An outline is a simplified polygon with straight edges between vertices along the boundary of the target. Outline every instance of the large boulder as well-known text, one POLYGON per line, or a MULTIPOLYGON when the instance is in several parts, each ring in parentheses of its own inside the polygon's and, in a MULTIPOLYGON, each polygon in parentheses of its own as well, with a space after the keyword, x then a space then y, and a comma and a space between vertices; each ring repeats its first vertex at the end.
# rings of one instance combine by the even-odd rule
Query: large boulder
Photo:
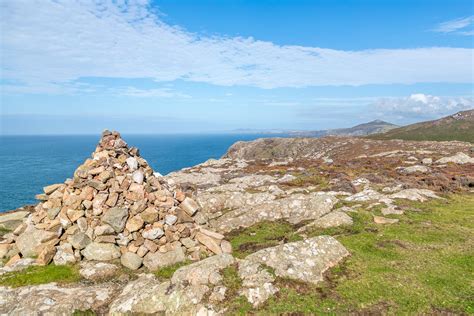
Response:
POLYGON ((143 263, 150 271, 154 271, 160 268, 175 264, 176 263, 181 262, 186 260, 185 254, 181 247, 176 247, 172 250, 164 253, 158 252, 153 253, 149 252, 144 258, 143 263))
POLYGON ((329 236, 319 236, 301 241, 289 243, 258 251, 244 258, 249 261, 267 265, 275 269, 275 274, 279 276, 286 277, 306 282, 317 283, 323 280, 323 273, 330 268, 334 266, 350 254, 345 247, 335 239, 329 236))
POLYGON ((88 244, 85 249, 81 252, 84 257, 88 260, 104 261, 108 261, 119 258, 121 255, 119 248, 115 245, 110 243, 101 243, 93 242, 88 244))
POLYGON ((16 245, 21 253, 25 257, 29 257, 38 256, 42 249, 41 244, 49 242, 54 242, 55 238, 57 238, 57 234, 55 233, 39 229, 37 229, 33 226, 29 226, 21 235, 17 237, 16 241, 16 245))

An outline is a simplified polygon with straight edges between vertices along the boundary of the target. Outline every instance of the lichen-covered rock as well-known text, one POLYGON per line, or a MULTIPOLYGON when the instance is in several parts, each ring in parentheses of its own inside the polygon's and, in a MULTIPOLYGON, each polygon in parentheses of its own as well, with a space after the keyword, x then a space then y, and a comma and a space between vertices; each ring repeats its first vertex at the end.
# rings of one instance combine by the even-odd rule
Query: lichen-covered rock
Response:
POLYGON ((460 152, 459 152, 452 156, 450 156, 444 157, 436 161, 437 164, 456 163, 454 164, 468 164, 466 163, 474 164, 474 158, 472 158, 468 155, 464 153, 460 152))
POLYGON ((323 280, 323 273, 330 268, 334 266, 349 254, 346 248, 335 239, 329 236, 319 236, 301 241, 289 243, 261 250, 249 255, 245 259, 251 262, 255 262, 267 265, 274 268, 276 275, 312 283, 316 283, 323 280))
POLYGON ((262 266, 261 264, 247 260, 240 260, 238 267, 238 272, 239 276, 242 280, 242 288, 239 292, 246 297, 249 303, 256 307, 263 303, 280 290, 274 286, 275 277, 262 266))
POLYGON ((197 313, 202 306, 199 299, 196 297, 196 293, 190 290, 185 287, 172 285, 170 281, 166 281, 161 283, 157 280, 155 276, 151 274, 143 274, 138 279, 129 283, 110 305, 109 314, 114 315, 145 314, 178 315, 192 315, 197 313))
POLYGON ((352 225, 353 221, 351 217, 344 212, 340 211, 334 211, 329 213, 314 221, 302 227, 299 231, 304 231, 308 229, 313 227, 322 228, 336 227, 344 225, 352 225))
POLYGON ((64 287, 52 283, 35 286, 31 286, 15 288, 0 287, 0 314, 5 315, 15 315, 19 316, 28 315, 70 315, 75 311, 86 311, 90 310, 99 311, 105 311, 108 305, 117 291, 117 286, 110 284, 92 285, 77 285, 64 287))

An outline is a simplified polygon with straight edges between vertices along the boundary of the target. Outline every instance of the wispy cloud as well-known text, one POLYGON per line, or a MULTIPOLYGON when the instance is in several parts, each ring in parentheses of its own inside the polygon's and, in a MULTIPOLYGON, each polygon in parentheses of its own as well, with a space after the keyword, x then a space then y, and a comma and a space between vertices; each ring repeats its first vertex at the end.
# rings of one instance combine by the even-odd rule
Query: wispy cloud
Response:
POLYGON ((469 36, 470 35, 474 35, 474 30, 471 28, 474 24, 474 16, 470 16, 466 17, 460 18, 441 23, 432 31, 443 33, 452 33, 469 36))
MULTIPOLYGON (((251 38, 217 36, 213 37, 200 36, 178 27, 165 24, 144 0, 128 1, 123 4, 103 2, 42 1, 34 4, 29 0, 1 1, 0 16, 2 33, 1 46, 2 53, 1 66, 1 78, 21 82, 23 91, 38 90, 49 85, 64 86, 85 77, 130 78, 149 78, 159 82, 179 80, 207 83, 224 86, 240 85, 267 88, 337 85, 390 84, 394 83, 409 84, 420 82, 472 82, 472 48, 433 47, 409 49, 382 49, 351 51, 336 50, 316 47, 284 46, 251 38)), ((137 96, 157 95, 168 96, 167 91, 160 90, 128 92, 137 96)))
POLYGON ((474 97, 461 97, 435 96, 421 93, 417 93, 406 97, 381 98, 372 103, 371 107, 379 117, 394 117, 398 119, 424 119, 440 117, 460 111, 472 109, 474 108, 474 97))
POLYGON ((133 87, 126 87, 128 88, 118 90, 117 93, 121 95, 133 97, 147 98, 151 97, 168 98, 191 98, 191 96, 173 90, 169 88, 147 89, 140 89, 133 87))

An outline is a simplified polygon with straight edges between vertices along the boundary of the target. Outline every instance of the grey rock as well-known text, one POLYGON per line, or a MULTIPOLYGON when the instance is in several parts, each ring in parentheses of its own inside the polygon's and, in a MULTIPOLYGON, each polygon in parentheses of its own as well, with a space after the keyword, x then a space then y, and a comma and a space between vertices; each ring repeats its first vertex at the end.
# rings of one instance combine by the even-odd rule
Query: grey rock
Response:
POLYGON ((171 226, 171 225, 175 224, 177 220, 177 216, 173 215, 169 214, 171 215, 166 215, 165 218, 165 223, 171 226))
POLYGON ((245 296, 250 304, 256 307, 263 303, 280 290, 274 286, 275 277, 266 270, 261 264, 247 260, 240 260, 238 268, 238 272, 239 276, 242 280, 242 289, 240 290, 240 294, 245 296))
POLYGON ((126 159, 126 162, 130 170, 133 171, 137 169, 138 167, 138 163, 137 159, 133 157, 130 157, 126 159))
POLYGON ((144 179, 144 175, 142 171, 140 170, 135 170, 137 171, 133 172, 132 177, 133 181, 139 184, 142 184, 144 179))
POLYGON ((106 309, 112 298, 117 292, 117 287, 111 284, 89 285, 76 285, 64 287, 58 285, 54 283, 16 288, 0 287, 0 314, 5 315, 19 316, 28 315, 70 315, 79 310, 101 310, 106 309))
POLYGON ((406 167, 401 167, 397 168, 397 171, 402 174, 424 173, 426 173, 430 171, 430 168, 427 167, 423 165, 416 165, 412 166, 406 167))
POLYGON ((79 273, 82 277, 88 280, 95 281, 103 280, 108 279, 114 276, 119 272, 119 268, 113 264, 102 262, 86 262, 81 262, 79 273))
POLYGON ((116 208, 112 208, 105 212, 105 213, 102 217, 102 221, 107 224, 108 224, 113 228, 116 233, 120 232, 124 229, 128 215, 128 209, 126 208, 114 207, 116 208))
POLYGON ((93 242, 88 244, 86 248, 81 252, 84 257, 88 260, 104 261, 108 261, 119 258, 121 254, 118 247, 113 244, 109 243, 101 243, 93 242))
POLYGON ((147 239, 154 240, 164 235, 164 231, 160 228, 156 227, 153 227, 149 228, 145 228, 142 233, 142 236, 147 239))
POLYGON ((84 233, 83 232, 79 232, 73 235, 68 238, 68 242, 76 249, 78 249, 80 250, 85 248, 91 241, 89 237, 84 233))
POLYGON ((39 255, 39 247, 43 243, 50 241, 56 238, 56 233, 51 232, 37 229, 30 225, 16 240, 16 245, 24 257, 30 257, 39 255))
POLYGON ((121 257, 121 261, 122 265, 132 270, 137 270, 142 265, 143 261, 143 259, 135 253, 129 252, 125 252, 121 257))
POLYGON ((192 216, 193 215, 198 211, 199 207, 197 203, 192 199, 188 197, 186 197, 184 201, 180 204, 181 209, 182 209, 188 214, 192 216))
POLYGON ((313 227, 323 228, 336 227, 344 225, 352 225, 353 221, 351 217, 344 212, 340 211, 333 211, 310 223, 301 228, 300 231, 308 230, 306 229, 313 227))
POLYGON ((289 243, 258 251, 246 257, 245 259, 254 262, 267 265, 275 269, 275 274, 279 276, 286 277, 306 282, 317 283, 323 280, 323 273, 330 268, 337 264, 349 254, 345 247, 332 237, 328 236, 319 236, 301 241, 289 243))
POLYGON ((185 261, 186 257, 181 247, 176 247, 175 249, 164 253, 157 252, 153 253, 149 252, 144 258, 143 265, 151 271, 159 270, 157 269, 168 266, 180 262, 185 261))
POLYGON ((74 263, 76 262, 76 258, 74 254, 74 251, 71 244, 67 243, 62 244, 56 247, 56 253, 54 257, 53 256, 53 261, 55 265, 64 265, 74 263))
POLYGON ((458 152, 458 153, 452 156, 444 157, 436 161, 437 164, 456 163, 454 164, 464 164, 469 163, 474 164, 474 158, 472 158, 468 155, 464 153, 460 152, 458 152))
POLYGON ((9 212, 0 214, 0 228, 1 228, 12 231, 14 230, 23 223, 26 219, 26 217, 31 213, 27 211, 16 211, 14 212, 9 212))

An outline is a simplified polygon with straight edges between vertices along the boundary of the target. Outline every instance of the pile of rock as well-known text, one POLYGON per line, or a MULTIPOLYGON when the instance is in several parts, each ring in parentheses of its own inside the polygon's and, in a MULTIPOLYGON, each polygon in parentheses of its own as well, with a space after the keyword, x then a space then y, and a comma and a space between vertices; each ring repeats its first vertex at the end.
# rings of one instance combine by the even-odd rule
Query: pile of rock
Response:
POLYGON ((101 139, 91 159, 87 159, 74 173, 73 179, 68 179, 62 184, 54 184, 44 188, 44 193, 37 196, 41 202, 36 206, 27 223, 20 226, 9 236, 12 248, 18 247, 18 254, 14 257, 37 257, 38 264, 48 264, 52 259, 57 264, 73 263, 82 260, 92 260, 107 261, 120 258, 123 265, 132 269, 137 269, 143 264, 151 270, 188 259, 197 260, 204 256, 231 252, 230 243, 224 240, 224 236, 199 226, 204 223, 199 217, 198 204, 179 190, 172 192, 160 175, 155 173, 145 160, 139 156, 138 148, 129 148, 118 132, 104 131, 101 139))

